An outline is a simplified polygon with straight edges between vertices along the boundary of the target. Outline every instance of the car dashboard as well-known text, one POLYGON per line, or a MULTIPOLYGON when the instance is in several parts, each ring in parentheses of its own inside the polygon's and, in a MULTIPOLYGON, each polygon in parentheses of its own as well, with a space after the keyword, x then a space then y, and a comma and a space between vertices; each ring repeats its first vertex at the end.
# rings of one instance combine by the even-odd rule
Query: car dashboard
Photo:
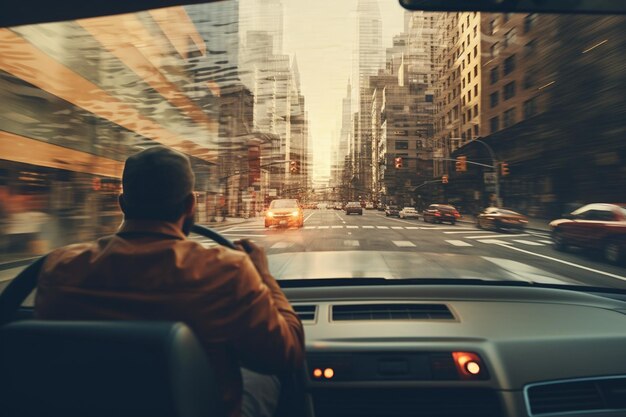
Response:
POLYGON ((286 294, 302 318, 306 334, 308 398, 312 415, 317 417, 466 416, 626 416, 626 302, 590 293, 547 288, 464 285, 390 285, 299 288, 283 288, 286 294))

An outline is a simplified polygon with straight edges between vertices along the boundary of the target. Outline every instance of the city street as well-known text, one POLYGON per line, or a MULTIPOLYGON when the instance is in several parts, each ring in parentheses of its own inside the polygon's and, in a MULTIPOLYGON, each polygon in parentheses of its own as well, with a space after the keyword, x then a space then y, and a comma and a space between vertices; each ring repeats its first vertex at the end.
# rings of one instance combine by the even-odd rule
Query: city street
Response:
MULTIPOLYGON (((426 223, 421 220, 406 220, 384 216, 383 212, 366 210, 363 215, 349 215, 337 210, 305 210, 305 226, 300 229, 294 227, 265 229, 262 218, 251 219, 241 223, 222 226, 211 226, 231 240, 247 238, 264 247, 269 255, 273 273, 280 278, 318 277, 322 278, 354 276, 367 277, 388 277, 389 271, 396 271, 395 276, 407 277, 512 279, 525 280, 542 277, 537 281, 560 284, 582 284, 626 289, 626 268, 613 266, 574 250, 566 253, 553 250, 548 232, 529 230, 520 233, 494 232, 477 229, 473 224, 461 222, 455 225, 426 223), (303 253, 314 257, 302 258, 303 253)), ((24 267, 20 266, 0 271, 0 291, 24 267)), ((191 238, 208 247, 216 246, 215 242, 193 234, 191 238)))
MULTIPOLYGON (((555 278, 554 283, 580 283, 588 285, 621 288, 626 289, 626 268, 613 266, 573 250, 567 253, 554 250, 548 233, 530 230, 520 233, 495 232, 481 230, 469 223, 458 223, 454 225, 425 223, 421 220, 406 220, 384 216, 383 212, 371 210, 364 211, 364 216, 348 215, 338 210, 306 210, 305 215, 305 224, 303 228, 264 228, 262 219, 255 219, 245 223, 217 230, 232 240, 249 238, 265 248, 271 259, 281 257, 281 262, 272 262, 273 272, 280 277, 282 262, 290 258, 276 254, 303 252, 335 252, 331 263, 316 266, 326 278, 337 272, 338 266, 335 262, 349 262, 348 258, 342 258, 340 251, 373 251, 366 253, 394 252, 428 254, 429 263, 435 261, 439 263, 454 262, 449 255, 455 254, 464 256, 452 270, 461 276, 469 267, 468 258, 478 261, 488 259, 497 267, 516 271, 520 278, 542 272, 555 278)), ((191 237, 208 246, 216 245, 212 241, 199 237, 191 237)), ((423 277, 423 273, 416 269, 416 276, 423 277)), ((401 267, 401 259, 392 269, 401 267)), ((373 276, 365 270, 363 276, 373 276)))

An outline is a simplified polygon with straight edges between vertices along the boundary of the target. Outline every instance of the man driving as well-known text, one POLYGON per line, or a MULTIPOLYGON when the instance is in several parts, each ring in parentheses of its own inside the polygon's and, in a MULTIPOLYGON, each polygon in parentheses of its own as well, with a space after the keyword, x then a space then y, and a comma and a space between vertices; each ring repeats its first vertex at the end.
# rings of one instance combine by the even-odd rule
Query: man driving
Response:
POLYGON ((203 345, 215 369, 228 417, 271 416, 276 407, 280 390, 278 379, 271 375, 296 370, 302 366, 304 353, 304 334, 301 322, 269 271, 267 258, 262 248, 246 240, 237 242, 240 252, 223 247, 206 248, 185 237, 190 233, 195 213, 194 176, 189 159, 184 154, 157 145, 129 157, 125 164, 122 181, 123 189, 118 201, 124 214, 124 221, 117 233, 90 243, 75 244, 58 249, 49 254, 40 274, 35 304, 35 316, 40 319, 71 320, 159 320, 184 322, 192 329, 203 345))

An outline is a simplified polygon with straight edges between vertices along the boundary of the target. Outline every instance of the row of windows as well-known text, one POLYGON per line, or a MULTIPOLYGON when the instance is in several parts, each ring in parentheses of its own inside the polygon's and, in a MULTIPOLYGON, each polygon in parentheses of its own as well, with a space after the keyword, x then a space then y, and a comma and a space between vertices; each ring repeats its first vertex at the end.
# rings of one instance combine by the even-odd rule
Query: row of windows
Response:
MULTIPOLYGON (((537 97, 533 97, 523 103, 523 115, 524 119, 530 118, 536 115, 538 110, 537 106, 537 97)), ((505 111, 502 115, 502 128, 507 128, 517 123, 516 117, 516 108, 514 107, 505 111)), ((496 116, 490 119, 490 133, 494 133, 500 130, 500 116, 496 116)))
MULTIPOLYGON (((524 19, 523 29, 525 34, 529 32, 536 27, 537 19, 537 14, 532 13, 525 16, 524 19)), ((499 31, 500 25, 500 18, 501 17, 497 16, 489 22, 489 34, 493 35, 499 31)), ((503 23, 509 22, 511 14, 507 13, 502 16, 503 18, 503 23)))

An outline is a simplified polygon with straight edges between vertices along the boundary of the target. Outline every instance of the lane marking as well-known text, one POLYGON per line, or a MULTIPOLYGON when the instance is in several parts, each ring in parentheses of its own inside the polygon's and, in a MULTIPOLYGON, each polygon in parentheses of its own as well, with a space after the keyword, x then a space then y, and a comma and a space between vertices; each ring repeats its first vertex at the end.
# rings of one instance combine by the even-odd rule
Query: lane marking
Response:
POLYGON ((345 227, 349 228, 347 229, 358 229, 358 226, 349 225, 345 227))
POLYGON ((408 224, 414 225, 417 223, 395 218, 379 215, 375 215, 377 216, 385 219, 388 220, 400 222, 408 224))
POLYGON ((333 224, 332 229, 341 229, 345 226, 339 225, 334 225, 333 224))
POLYGON ((291 247, 294 243, 293 242, 289 242, 281 241, 282 242, 277 242, 273 245, 270 247, 273 249, 282 249, 291 247))
POLYGON ((363 229, 372 229, 375 227, 373 226, 365 225, 367 226, 362 226, 363 229))
POLYGON ((463 247, 472 246, 474 245, 461 240, 446 240, 444 241, 455 246, 463 247))
POLYGON ((269 236, 265 235, 250 234, 232 233, 222 233, 227 236, 240 237, 247 237, 262 238, 266 238, 269 236))
POLYGON ((445 231, 442 233, 447 234, 470 234, 474 233, 479 234, 483 234, 486 232, 482 231, 476 231, 468 230, 466 231, 445 231))
POLYGON ((304 229, 314 229, 318 226, 305 226, 304 229))
POLYGON ((474 236, 468 236, 465 238, 472 239, 477 239, 490 238, 496 236, 498 236, 498 238, 514 238, 526 236, 531 236, 528 234, 520 234, 510 235, 494 234, 490 234, 492 235, 474 236))
POLYGON ((495 244, 507 246, 507 242, 501 240, 493 239, 486 239, 484 240, 479 240, 477 241, 482 243, 489 244, 495 244))
POLYGON ((550 240, 539 240, 539 242, 550 245, 554 243, 550 240))
POLYGON ((387 226, 376 226, 376 228, 381 229, 389 229, 389 227, 387 226))
POLYGON ((359 241, 357 240, 344 240, 344 246, 356 247, 360 246, 359 241))
POLYGON ((541 243, 525 240, 519 239, 521 240, 514 240, 514 242, 520 243, 531 246, 545 246, 541 243))
POLYGON ((397 229, 395 230, 400 229, 404 229, 404 227, 400 226, 392 226, 391 229, 397 229))
POLYGON ((626 277, 588 267, 571 262, 548 256, 536 253, 523 249, 512 246, 503 242, 501 246, 517 251, 538 257, 550 260, 570 266, 578 268, 592 272, 626 281, 626 277))
POLYGON ((398 247, 414 247, 417 246, 413 243, 409 241, 391 241, 398 247))
POLYGON ((329 226, 319 226, 316 228, 321 229, 329 229, 329 226))
POLYGON ((346 223, 345 220, 340 217, 338 213, 335 212, 335 213, 339 219, 344 224, 346 223))
POLYGON ((317 212, 313 212, 307 216, 304 220, 304 222, 305 222, 317 212))
POLYGON ((418 227, 412 226, 411 228, 411 226, 407 226, 406 229, 409 230, 416 230, 420 228, 418 227))

